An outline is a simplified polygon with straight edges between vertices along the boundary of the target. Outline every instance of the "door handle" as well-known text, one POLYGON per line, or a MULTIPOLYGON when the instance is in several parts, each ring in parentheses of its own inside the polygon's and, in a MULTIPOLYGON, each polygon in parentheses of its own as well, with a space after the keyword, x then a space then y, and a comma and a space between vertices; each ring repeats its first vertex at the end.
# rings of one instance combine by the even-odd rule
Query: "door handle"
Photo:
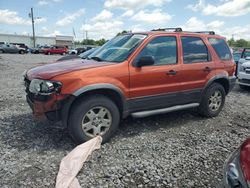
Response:
POLYGON ((202 70, 205 72, 211 72, 212 70, 212 68, 208 67, 206 67, 202 70))
POLYGON ((176 75, 178 73, 176 71, 172 70, 169 71, 165 74, 170 75, 176 75))

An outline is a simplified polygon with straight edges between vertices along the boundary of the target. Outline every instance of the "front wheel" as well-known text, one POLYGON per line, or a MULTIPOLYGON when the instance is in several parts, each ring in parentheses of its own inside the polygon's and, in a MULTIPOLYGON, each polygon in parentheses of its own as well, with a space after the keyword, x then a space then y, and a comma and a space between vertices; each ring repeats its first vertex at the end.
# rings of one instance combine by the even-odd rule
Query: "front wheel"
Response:
POLYGON ((218 115, 222 109, 224 105, 225 101, 225 96, 226 96, 224 87, 221 84, 217 83, 212 83, 214 84, 210 85, 208 89, 207 88, 204 95, 203 95, 201 103, 199 107, 199 112, 202 116, 209 117, 214 117, 218 115))
POLYGON ((0 50, 0 54, 3 53, 5 52, 2 50, 0 50))
POLYGON ((103 143, 107 142, 112 136, 118 127, 120 120, 120 115, 119 110, 115 103, 107 97, 100 95, 96 95, 92 96, 88 96, 80 102, 75 103, 71 110, 69 119, 68 128, 69 132, 73 139, 78 143, 82 143, 96 136, 100 135, 103 139, 103 143))

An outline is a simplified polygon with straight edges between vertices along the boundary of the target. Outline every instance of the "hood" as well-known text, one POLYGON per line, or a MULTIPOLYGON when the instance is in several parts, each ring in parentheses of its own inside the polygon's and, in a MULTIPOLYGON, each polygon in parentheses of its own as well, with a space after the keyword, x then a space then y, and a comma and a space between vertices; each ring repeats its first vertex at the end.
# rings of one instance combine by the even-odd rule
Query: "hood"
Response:
POLYGON ((247 61, 243 63, 242 66, 246 67, 250 67, 250 61, 247 61))
POLYGON ((93 68, 98 67, 111 65, 117 63, 107 62, 100 62, 92 60, 74 59, 72 60, 67 60, 59 62, 55 62, 53 63, 47 64, 33 68, 27 71, 27 76, 29 80, 31 80, 35 78, 38 78, 47 80, 59 75, 74 71, 85 69, 93 68))

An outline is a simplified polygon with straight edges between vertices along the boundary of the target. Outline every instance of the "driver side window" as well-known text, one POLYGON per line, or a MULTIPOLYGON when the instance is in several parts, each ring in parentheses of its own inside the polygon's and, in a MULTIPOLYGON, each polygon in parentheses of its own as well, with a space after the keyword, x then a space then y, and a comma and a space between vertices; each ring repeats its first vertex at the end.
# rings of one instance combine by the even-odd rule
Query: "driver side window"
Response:
POLYGON ((137 59, 144 56, 153 56, 153 57, 155 61, 154 65, 160 65, 177 64, 177 44, 176 37, 168 36, 165 36, 161 37, 157 37, 152 40, 145 46, 137 57, 137 59))

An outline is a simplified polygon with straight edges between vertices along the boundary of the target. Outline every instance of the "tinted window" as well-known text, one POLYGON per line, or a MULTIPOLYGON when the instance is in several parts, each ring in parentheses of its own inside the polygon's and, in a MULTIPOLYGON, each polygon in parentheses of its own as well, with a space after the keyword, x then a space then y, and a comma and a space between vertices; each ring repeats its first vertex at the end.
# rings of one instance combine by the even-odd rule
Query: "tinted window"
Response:
POLYGON ((243 58, 250 57, 250 49, 245 49, 242 55, 243 58))
POLYGON ((138 59, 143 56, 153 56, 155 60, 155 65, 161 65, 172 64, 176 64, 177 62, 177 46, 176 37, 169 37, 165 36, 167 37, 158 37, 152 40, 146 45, 137 58, 138 59))
POLYGON ((181 37, 182 42, 183 54, 183 60, 185 64, 192 63, 202 62, 206 62, 209 61, 209 57, 208 50, 201 38, 195 37, 181 37))
POLYGON ((225 40, 222 39, 210 38, 209 41, 216 52, 218 56, 221 60, 230 60, 232 58, 230 50, 228 46, 225 41, 225 40))

